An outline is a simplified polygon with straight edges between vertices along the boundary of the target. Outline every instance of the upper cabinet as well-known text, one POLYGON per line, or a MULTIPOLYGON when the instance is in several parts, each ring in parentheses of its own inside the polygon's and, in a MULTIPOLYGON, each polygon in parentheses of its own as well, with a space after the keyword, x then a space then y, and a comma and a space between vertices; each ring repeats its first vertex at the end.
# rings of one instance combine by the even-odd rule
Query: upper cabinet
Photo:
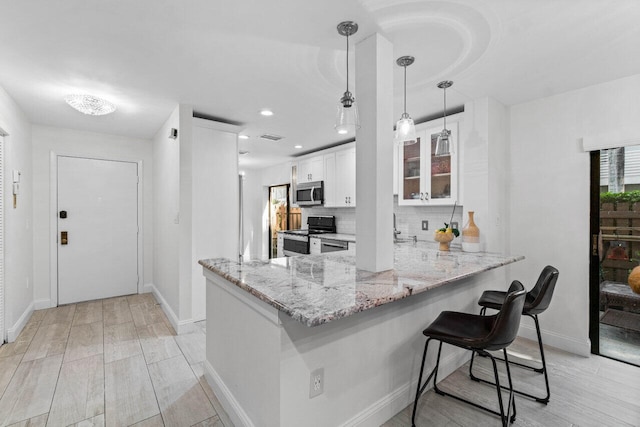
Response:
POLYGON ((356 186, 355 179, 356 179, 355 172, 356 165, 355 152, 355 147, 334 151, 324 155, 324 193, 325 197, 324 204, 325 207, 355 207, 356 203, 355 190, 356 186))
POLYGON ((297 183, 304 183, 316 181, 322 181, 324 178, 324 159, 322 155, 299 160, 297 167, 297 183))
POLYGON ((451 137, 453 152, 446 156, 434 156, 437 138, 442 129, 442 125, 427 127, 417 131, 418 140, 416 144, 405 146, 401 144, 398 148, 397 161, 399 166, 398 189, 398 205, 452 205, 458 198, 458 161, 457 154, 459 146, 458 131, 458 123, 448 120, 447 127, 451 132, 451 137))

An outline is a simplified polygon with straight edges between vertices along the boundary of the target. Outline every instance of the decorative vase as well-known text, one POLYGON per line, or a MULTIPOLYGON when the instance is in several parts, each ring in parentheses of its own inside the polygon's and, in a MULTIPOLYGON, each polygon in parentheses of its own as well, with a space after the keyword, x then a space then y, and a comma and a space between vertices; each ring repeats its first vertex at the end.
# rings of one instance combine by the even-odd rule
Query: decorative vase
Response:
POLYGON ((462 247, 463 251, 468 252, 479 252, 480 248, 480 231, 474 221, 474 211, 469 211, 468 214, 469 219, 462 231, 462 247))
POLYGON ((640 294, 640 266, 636 266, 631 272, 629 275, 628 279, 628 283, 633 292, 640 294))
POLYGON ((439 242, 439 250, 442 251, 448 251, 450 250, 449 245, 452 240, 453 240, 454 236, 452 232, 439 232, 441 233, 436 232, 434 235, 434 240, 438 242, 439 242))

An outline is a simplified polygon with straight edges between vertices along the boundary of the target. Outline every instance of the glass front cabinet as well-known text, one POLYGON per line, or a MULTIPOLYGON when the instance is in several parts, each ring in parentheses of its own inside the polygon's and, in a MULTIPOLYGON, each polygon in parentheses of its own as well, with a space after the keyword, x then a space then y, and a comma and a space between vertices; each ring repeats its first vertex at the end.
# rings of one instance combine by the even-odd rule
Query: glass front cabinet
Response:
POLYGON ((447 127, 451 132, 451 154, 444 156, 435 156, 436 146, 438 135, 442 130, 442 126, 429 126, 420 130, 420 125, 416 131, 417 137, 417 143, 410 145, 401 145, 397 147, 398 153, 399 174, 398 181, 398 205, 453 205, 457 199, 458 189, 458 161, 457 156, 458 146, 458 123, 448 120, 447 127))

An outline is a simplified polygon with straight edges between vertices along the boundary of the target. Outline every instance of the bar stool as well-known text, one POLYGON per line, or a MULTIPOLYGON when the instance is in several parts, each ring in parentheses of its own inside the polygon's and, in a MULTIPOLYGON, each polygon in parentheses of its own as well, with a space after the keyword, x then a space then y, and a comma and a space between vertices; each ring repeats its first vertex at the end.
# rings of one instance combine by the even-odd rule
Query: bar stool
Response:
POLYGON ((441 395, 449 396, 496 415, 500 416, 503 427, 508 426, 509 421, 514 422, 516 415, 514 396, 506 349, 515 339, 520 323, 522 309, 524 305, 526 292, 521 283, 516 280, 512 283, 501 304, 501 309, 497 314, 488 316, 448 311, 442 312, 433 323, 422 332, 427 338, 424 349, 412 417, 412 426, 415 427, 416 410, 419 398, 433 377, 435 392, 441 395), (491 358, 496 382, 500 412, 491 409, 439 389, 437 385, 437 375, 443 343, 470 350, 491 358), (503 350, 509 385, 509 395, 506 415, 504 406, 495 358, 487 351, 503 350), (440 341, 436 364, 423 385, 422 380, 428 347, 431 340, 440 341))
MULTIPOLYGON (((528 292, 526 296, 522 314, 533 318, 535 324, 542 364, 542 368, 537 368, 524 364, 516 362, 509 363, 544 374, 546 393, 546 397, 538 397, 522 391, 514 390, 514 392, 535 400, 540 403, 547 404, 550 398, 550 390, 542 339, 538 318, 538 314, 544 312, 549 306, 558 277, 559 273, 557 269, 551 266, 546 266, 542 271, 534 287, 528 292)), ((480 312, 483 316, 488 308, 496 310, 500 310, 506 293, 505 291, 485 291, 479 299, 478 303, 482 308, 480 312)), ((473 380, 495 385, 493 382, 476 377, 472 372, 473 366, 474 355, 472 355, 469 372, 470 376, 473 380)))

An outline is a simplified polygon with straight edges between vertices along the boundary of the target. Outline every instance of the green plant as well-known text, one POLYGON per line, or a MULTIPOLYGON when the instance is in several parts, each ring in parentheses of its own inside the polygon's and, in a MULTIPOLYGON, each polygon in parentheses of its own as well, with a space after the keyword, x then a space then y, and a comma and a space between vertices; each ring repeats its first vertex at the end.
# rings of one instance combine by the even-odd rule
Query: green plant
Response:
MULTIPOLYGON (((452 228, 452 232, 456 238, 457 237, 461 234, 457 228, 452 228)), ((439 229, 436 231, 442 232, 446 232, 447 228, 449 228, 449 224, 445 223, 444 222, 445 227, 439 229)))
POLYGON ((615 206, 619 203, 636 203, 640 202, 640 190, 635 190, 627 192, 619 193, 614 193, 606 192, 600 194, 600 203, 613 203, 615 206))

